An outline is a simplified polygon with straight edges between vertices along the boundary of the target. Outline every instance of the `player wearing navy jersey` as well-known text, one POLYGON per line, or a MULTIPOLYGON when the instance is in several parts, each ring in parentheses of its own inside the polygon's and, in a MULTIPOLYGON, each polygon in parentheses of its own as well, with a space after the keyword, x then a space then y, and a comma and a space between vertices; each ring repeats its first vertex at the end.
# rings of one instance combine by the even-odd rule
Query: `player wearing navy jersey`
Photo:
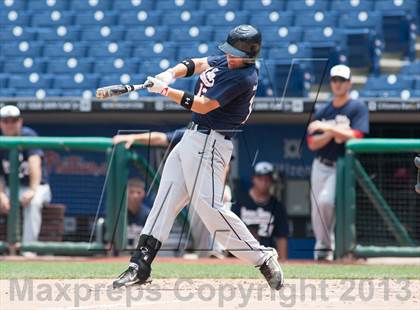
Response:
POLYGON ((350 98, 349 92, 351 88, 351 71, 346 65, 337 65, 332 68, 330 74, 330 84, 333 95, 333 100, 315 112, 315 120, 308 125, 308 145, 311 150, 317 152, 312 166, 311 179, 311 186, 312 224, 316 240, 314 258, 318 260, 332 260, 334 248, 335 206, 336 162, 339 157, 344 155, 346 141, 353 138, 361 138, 369 132, 369 119, 368 110, 364 103, 350 98))
POLYGON ((151 264, 163 242, 167 238, 176 216, 185 205, 193 207, 215 239, 219 242, 235 256, 258 267, 272 288, 280 289, 283 284, 283 274, 277 259, 277 253, 274 249, 261 246, 238 217, 231 211, 223 208, 224 171, 231 158, 233 147, 231 138, 234 133, 249 117, 258 82, 258 71, 255 65, 255 60, 259 54, 261 43, 261 33, 250 25, 240 25, 229 32, 226 42, 218 47, 225 55, 202 58, 188 59, 155 77, 148 77, 148 81, 154 84, 148 91, 164 95, 192 112, 192 120, 180 141, 170 153, 165 164, 158 192, 152 209, 139 240, 137 249, 131 258, 128 269, 112 284, 117 287, 150 282, 151 264), (194 94, 172 88, 168 84, 177 78, 194 75, 199 75, 194 94))

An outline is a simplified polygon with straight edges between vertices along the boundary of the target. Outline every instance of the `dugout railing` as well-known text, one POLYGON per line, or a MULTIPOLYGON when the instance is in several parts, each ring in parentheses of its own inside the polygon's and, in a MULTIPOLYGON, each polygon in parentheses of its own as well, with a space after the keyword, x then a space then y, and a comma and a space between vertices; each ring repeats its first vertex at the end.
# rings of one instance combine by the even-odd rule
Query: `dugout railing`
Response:
POLYGON ((414 187, 416 183, 416 168, 413 163, 414 156, 420 152, 420 139, 357 139, 347 142, 345 156, 337 162, 335 254, 336 258, 353 257, 420 257, 420 195, 416 194, 414 187))
MULTIPOLYGON (((68 137, 0 137, 0 149, 4 149, 9 151, 10 172, 8 182, 11 207, 7 215, 7 235, 6 240, 0 242, 0 252, 7 251, 11 254, 17 253, 17 250, 34 252, 42 254, 85 255, 104 254, 111 250, 124 250, 126 243, 126 219, 127 214, 126 195, 126 186, 129 173, 128 169, 129 163, 136 163, 143 171, 154 177, 155 173, 146 160, 136 152, 125 149, 124 144, 113 145, 111 138, 94 137, 90 138, 68 137), (105 219, 97 218, 94 224, 92 236, 95 237, 88 242, 44 242, 40 241, 28 243, 21 243, 21 211, 19 198, 19 151, 34 148, 64 151, 86 151, 106 154, 107 164, 103 193, 105 209, 105 219)), ((83 184, 80 184, 82 190, 83 184)))

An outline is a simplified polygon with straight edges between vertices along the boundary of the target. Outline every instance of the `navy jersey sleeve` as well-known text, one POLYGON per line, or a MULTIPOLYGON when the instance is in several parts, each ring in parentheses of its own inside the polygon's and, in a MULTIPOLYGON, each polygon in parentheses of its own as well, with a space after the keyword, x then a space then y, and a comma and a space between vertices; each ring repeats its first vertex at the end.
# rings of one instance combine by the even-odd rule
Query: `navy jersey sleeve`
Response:
POLYGON ((275 207, 275 218, 274 225, 273 236, 279 238, 283 238, 288 237, 289 233, 288 222, 287 214, 285 209, 277 200, 275 207))
MULTIPOLYGON (((32 129, 28 127, 24 127, 23 126, 21 135, 27 137, 38 137, 38 134, 32 129)), ((37 155, 41 157, 45 156, 44 155, 43 150, 38 148, 36 149, 29 149, 27 153, 28 155, 28 157, 33 155, 37 155)))
POLYGON ((186 129, 187 128, 181 128, 183 129, 178 129, 173 131, 167 132, 165 134, 168 142, 173 146, 174 146, 180 142, 186 129))
POLYGON ((351 120, 351 128, 357 130, 361 131, 364 133, 369 133, 369 114, 367 106, 365 104, 361 102, 357 102, 357 107, 356 105, 355 112, 351 120))
POLYGON ((233 100, 232 99, 245 92, 249 90, 250 86, 246 79, 225 81, 218 83, 216 78, 215 85, 211 88, 209 88, 205 95, 208 98, 213 99, 218 101, 221 107, 226 105, 233 100))
POLYGON ((225 60, 226 56, 224 55, 216 55, 214 56, 209 56, 207 57, 207 61, 211 68, 216 66, 225 60))

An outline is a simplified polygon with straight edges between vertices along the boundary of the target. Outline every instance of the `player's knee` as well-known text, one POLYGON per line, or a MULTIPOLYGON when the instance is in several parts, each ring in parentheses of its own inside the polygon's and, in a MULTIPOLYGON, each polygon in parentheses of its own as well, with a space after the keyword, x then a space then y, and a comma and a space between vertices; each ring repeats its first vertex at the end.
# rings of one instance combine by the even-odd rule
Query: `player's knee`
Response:
POLYGON ((320 195, 317 202, 319 208, 323 211, 329 211, 334 208, 335 204, 334 205, 334 200, 327 196, 321 195, 320 195))

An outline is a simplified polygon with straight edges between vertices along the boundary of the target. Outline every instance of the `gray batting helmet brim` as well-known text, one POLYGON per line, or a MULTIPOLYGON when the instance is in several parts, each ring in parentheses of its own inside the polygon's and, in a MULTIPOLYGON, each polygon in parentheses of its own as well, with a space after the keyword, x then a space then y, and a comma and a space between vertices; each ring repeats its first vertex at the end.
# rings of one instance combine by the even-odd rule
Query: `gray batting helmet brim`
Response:
POLYGON ((238 57, 247 57, 247 54, 244 52, 237 49, 231 45, 227 42, 223 42, 225 43, 219 45, 218 47, 222 52, 238 57))

